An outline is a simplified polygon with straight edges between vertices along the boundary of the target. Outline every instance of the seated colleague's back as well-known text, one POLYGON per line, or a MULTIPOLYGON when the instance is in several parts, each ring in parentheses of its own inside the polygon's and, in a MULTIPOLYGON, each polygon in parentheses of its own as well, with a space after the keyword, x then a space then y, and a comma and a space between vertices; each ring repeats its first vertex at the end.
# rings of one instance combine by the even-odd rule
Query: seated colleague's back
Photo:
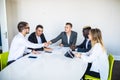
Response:
POLYGON ((54 43, 61 39, 62 40, 61 44, 62 45, 60 46, 69 47, 76 44, 77 37, 77 33, 78 32, 72 31, 72 24, 70 23, 66 23, 65 27, 65 31, 64 32, 60 32, 62 33, 56 37, 56 38, 51 40, 50 43, 54 43))
POLYGON ((79 54, 81 53, 75 54, 77 58, 78 57, 87 62, 92 64, 91 67, 89 65, 88 67, 85 73, 85 74, 95 77, 100 78, 100 80, 107 80, 109 71, 109 65, 107 53, 104 46, 102 38, 101 31, 99 29, 95 28, 96 29, 91 29, 89 35, 89 39, 91 40, 92 46, 91 50, 88 52, 85 53, 87 54, 79 54))
POLYGON ((91 42, 88 37, 89 33, 89 32, 91 29, 91 27, 90 26, 86 26, 83 28, 83 32, 84 40, 81 44, 77 46, 77 51, 80 52, 88 52, 91 48, 91 42))
POLYGON ((40 48, 44 46, 49 46, 45 43, 41 44, 36 44, 32 43, 25 39, 27 38, 25 38, 26 34, 30 33, 29 32, 29 26, 27 22, 22 22, 24 21, 20 22, 19 22, 18 26, 18 30, 19 32, 14 38, 12 41, 9 52, 8 61, 8 65, 15 61, 16 60, 23 56, 24 52, 27 47, 34 48, 40 48))
MULTIPOLYGON (((47 42, 44 35, 43 30, 43 26, 41 25, 37 25, 36 27, 36 31, 32 33, 31 34, 28 38, 28 39, 30 42, 39 44, 47 42)), ((40 51, 44 49, 43 47, 41 48, 27 48, 30 49, 37 51, 40 51)))

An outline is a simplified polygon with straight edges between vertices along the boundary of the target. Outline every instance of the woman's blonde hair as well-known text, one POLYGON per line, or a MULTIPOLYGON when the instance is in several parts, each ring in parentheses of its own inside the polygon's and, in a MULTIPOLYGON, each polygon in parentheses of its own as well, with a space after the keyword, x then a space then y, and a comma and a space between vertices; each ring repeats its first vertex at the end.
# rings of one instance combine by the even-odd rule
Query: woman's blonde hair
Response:
POLYGON ((101 29, 96 28, 94 29, 92 29, 90 30, 92 38, 92 41, 91 42, 93 47, 96 43, 100 43, 103 49, 103 51, 106 51, 103 43, 102 34, 100 30, 101 29))

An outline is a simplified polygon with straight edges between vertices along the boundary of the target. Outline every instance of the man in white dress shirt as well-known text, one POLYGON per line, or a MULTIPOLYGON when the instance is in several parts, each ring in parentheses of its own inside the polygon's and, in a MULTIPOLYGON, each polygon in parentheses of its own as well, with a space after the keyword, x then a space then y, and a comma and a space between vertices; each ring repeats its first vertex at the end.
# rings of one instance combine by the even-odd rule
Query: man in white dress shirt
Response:
POLYGON ((27 33, 28 35, 29 31, 29 26, 27 22, 22 21, 22 22, 19 23, 17 27, 19 32, 14 38, 12 41, 10 48, 8 59, 8 65, 15 61, 23 56, 24 52, 27 47, 34 48, 40 48, 44 46, 45 47, 49 46, 48 45, 47 43, 40 44, 36 44, 29 42, 25 37, 27 33))

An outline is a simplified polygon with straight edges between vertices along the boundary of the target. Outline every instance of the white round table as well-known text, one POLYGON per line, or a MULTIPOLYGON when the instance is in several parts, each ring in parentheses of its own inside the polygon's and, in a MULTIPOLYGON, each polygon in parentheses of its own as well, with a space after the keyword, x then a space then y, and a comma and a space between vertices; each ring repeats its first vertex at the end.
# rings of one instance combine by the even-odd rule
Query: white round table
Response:
POLYGON ((82 60, 83 59, 76 58, 70 59, 72 58, 68 58, 64 56, 65 52, 69 50, 69 48, 61 47, 53 47, 53 49, 52 53, 47 53, 43 51, 39 53, 42 53, 40 54, 30 54, 23 57, 17 60, 13 63, 8 66, 0 72, 0 80, 80 80, 80 79, 83 75, 87 67, 87 63, 82 60), (37 58, 27 58, 30 56, 37 56, 37 58))

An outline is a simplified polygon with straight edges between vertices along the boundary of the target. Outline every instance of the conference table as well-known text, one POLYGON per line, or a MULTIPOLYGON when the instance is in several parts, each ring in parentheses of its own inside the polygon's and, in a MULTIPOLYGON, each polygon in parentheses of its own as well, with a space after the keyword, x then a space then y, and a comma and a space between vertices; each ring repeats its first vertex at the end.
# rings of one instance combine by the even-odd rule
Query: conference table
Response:
MULTIPOLYGON (((0 80, 80 80, 84 74, 86 70, 87 66, 87 63, 81 59, 79 58, 69 58, 64 56, 65 53, 71 49, 67 47, 52 46, 53 51, 51 52, 53 53, 44 52, 46 51, 42 51, 38 52, 41 54, 34 54, 32 53, 21 58, 17 60, 5 68, 0 72, 0 80), (37 58, 29 58, 29 56, 33 56, 37 58)), ((74 51, 73 53, 75 53, 74 51)))

